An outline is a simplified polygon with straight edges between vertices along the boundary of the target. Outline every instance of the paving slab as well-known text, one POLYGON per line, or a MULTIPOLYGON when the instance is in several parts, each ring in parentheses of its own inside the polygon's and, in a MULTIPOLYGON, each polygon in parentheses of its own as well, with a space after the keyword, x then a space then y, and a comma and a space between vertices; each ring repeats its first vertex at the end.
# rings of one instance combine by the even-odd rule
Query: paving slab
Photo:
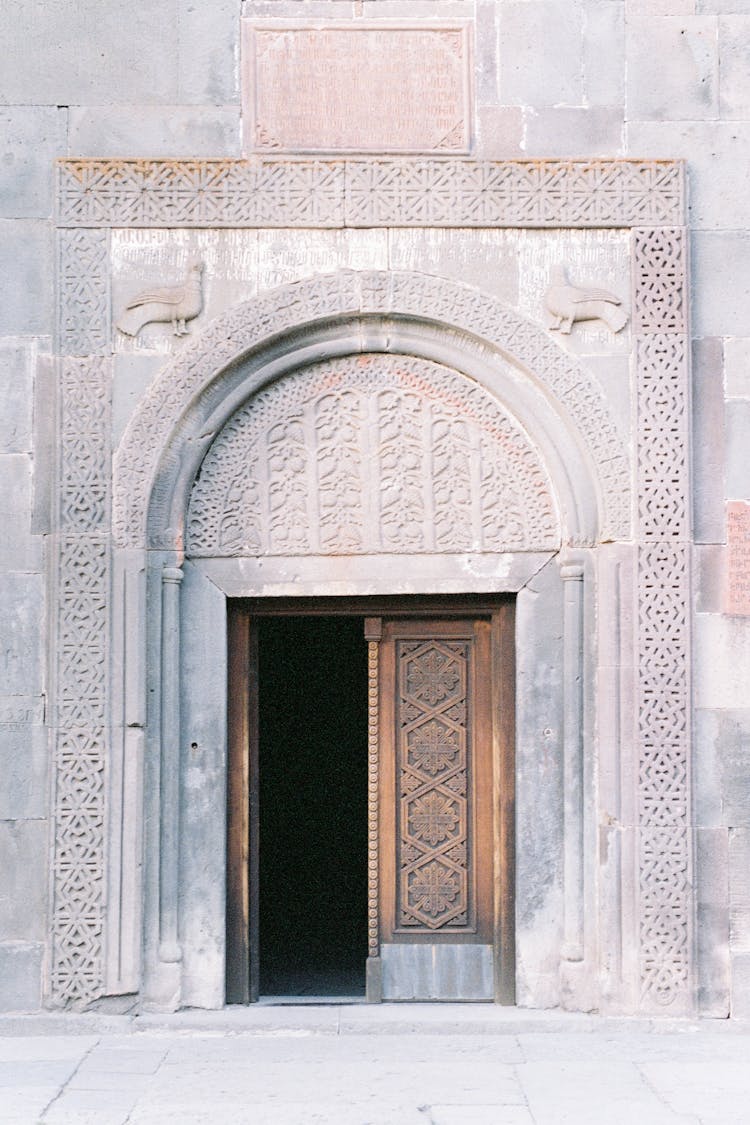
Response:
POLYGON ((156 1015, 58 1014, 0 1019, 0 1120, 3 1125, 194 1125, 229 1122, 238 1125, 585 1125, 745 1125, 750 1097, 750 1021, 610 1019, 559 1012, 535 1012, 481 1005, 265 1005, 248 1009, 156 1015))

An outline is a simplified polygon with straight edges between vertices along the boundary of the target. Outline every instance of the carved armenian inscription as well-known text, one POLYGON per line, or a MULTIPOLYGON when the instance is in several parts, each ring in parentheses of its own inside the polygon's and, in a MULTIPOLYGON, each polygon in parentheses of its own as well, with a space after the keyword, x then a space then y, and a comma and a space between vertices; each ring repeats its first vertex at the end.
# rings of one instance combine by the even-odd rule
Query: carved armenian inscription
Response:
POLYGON ((727 504, 728 570, 726 593, 726 612, 735 615, 750 615, 750 504, 740 501, 732 501, 727 504))
POLYGON ((468 152, 470 139, 468 31, 465 26, 385 26, 359 23, 355 26, 318 26, 302 25, 244 26, 244 89, 246 121, 250 122, 250 148, 285 152, 468 152))

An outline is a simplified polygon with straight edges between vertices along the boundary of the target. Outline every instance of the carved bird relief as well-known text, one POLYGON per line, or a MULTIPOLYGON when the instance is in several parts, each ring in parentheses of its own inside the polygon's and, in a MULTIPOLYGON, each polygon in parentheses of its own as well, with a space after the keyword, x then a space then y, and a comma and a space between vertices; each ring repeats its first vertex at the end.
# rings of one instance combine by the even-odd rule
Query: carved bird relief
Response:
POLYGON ((558 266, 553 269, 551 283, 544 297, 545 308, 551 319, 549 326, 551 330, 558 330, 564 334, 570 334, 574 322, 598 319, 604 322, 613 333, 619 332, 627 323, 628 317, 621 307, 621 299, 608 291, 586 287, 578 287, 570 284, 567 279, 565 267, 558 266))
POLYGON ((142 292, 130 300, 120 318, 116 327, 124 334, 135 337, 146 324, 154 322, 160 323, 171 322, 173 333, 178 336, 187 334, 186 322, 197 317, 202 310, 203 302, 201 283, 204 264, 198 261, 190 264, 184 284, 171 287, 160 287, 142 292))

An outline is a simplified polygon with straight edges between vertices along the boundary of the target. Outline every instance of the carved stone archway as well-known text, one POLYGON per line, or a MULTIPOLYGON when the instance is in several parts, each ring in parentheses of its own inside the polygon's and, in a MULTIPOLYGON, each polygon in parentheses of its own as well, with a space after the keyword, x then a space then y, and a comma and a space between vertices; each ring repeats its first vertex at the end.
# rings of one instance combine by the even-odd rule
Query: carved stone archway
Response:
MULTIPOLYGON (((159 637, 176 633, 180 583, 186 599, 207 604, 218 595, 210 580, 197 587, 194 567, 181 568, 185 509, 195 472, 217 432, 251 394, 303 363, 354 352, 390 351, 444 363, 491 388, 502 363, 503 402, 533 437, 557 489, 564 543, 596 546, 596 568, 585 550, 562 573, 566 596, 554 595, 574 623, 581 603, 581 565, 597 572, 598 597, 588 610, 600 616, 597 690, 591 666, 584 677, 598 720, 599 813, 600 856, 586 874, 608 917, 587 973, 600 972, 604 984, 597 1002, 616 1010, 690 1012, 695 999, 689 757, 689 555, 687 279, 682 168, 670 162, 479 163, 465 160, 290 161, 255 162, 68 161, 60 167, 60 469, 53 585, 58 606, 54 682, 55 757, 51 1001, 84 1003, 105 993, 141 990, 140 838, 144 730, 161 745, 161 731, 169 734, 179 698, 159 637), (297 284, 222 315, 155 382, 118 452, 113 491, 108 446, 111 349, 108 285, 110 229, 117 227, 274 227, 400 226, 631 227, 635 458, 630 472, 590 378, 542 332, 476 291, 420 275, 342 274, 297 284), (146 699, 162 695, 161 726, 146 714, 146 699), (157 612, 146 644, 144 604, 157 612)), ((167 844, 144 874, 146 910, 158 909, 160 886, 177 890, 179 874, 166 822, 167 844)), ((510 570, 502 580, 519 592, 519 608, 547 604, 549 568, 521 577, 510 570)), ((184 1002, 221 1003, 195 979, 196 963, 181 969, 184 1002)), ((591 714, 574 700, 570 715, 584 718, 584 746, 595 745, 591 714)), ((521 994, 525 1003, 556 1003, 555 995, 535 986, 521 994)), ((568 837, 566 876, 578 880, 575 840, 568 837)), ((592 1000, 576 986, 573 973, 566 1002, 579 1007, 592 1000)), ((567 629, 566 653, 574 655, 574 630, 567 629)), ((146 940, 146 959, 159 956, 146 940)), ((168 939, 160 952, 173 957, 168 939)))

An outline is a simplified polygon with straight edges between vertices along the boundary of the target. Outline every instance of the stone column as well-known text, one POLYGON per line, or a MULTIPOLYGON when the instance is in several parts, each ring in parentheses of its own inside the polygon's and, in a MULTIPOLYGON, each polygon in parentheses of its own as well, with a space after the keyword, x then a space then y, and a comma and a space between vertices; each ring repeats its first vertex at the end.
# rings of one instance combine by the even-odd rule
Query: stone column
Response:
POLYGON ((564 940, 562 956, 564 962, 582 962, 584 947, 583 906, 584 899, 583 874, 584 866, 583 845, 583 572, 582 564, 572 562, 560 567, 564 586, 564 627, 563 648, 564 678, 563 721, 564 905, 564 940))
POLYGON ((178 926, 180 791, 180 590, 184 571, 169 565, 162 570, 161 696, 160 807, 159 914, 159 957, 162 962, 176 963, 181 960, 178 926))

